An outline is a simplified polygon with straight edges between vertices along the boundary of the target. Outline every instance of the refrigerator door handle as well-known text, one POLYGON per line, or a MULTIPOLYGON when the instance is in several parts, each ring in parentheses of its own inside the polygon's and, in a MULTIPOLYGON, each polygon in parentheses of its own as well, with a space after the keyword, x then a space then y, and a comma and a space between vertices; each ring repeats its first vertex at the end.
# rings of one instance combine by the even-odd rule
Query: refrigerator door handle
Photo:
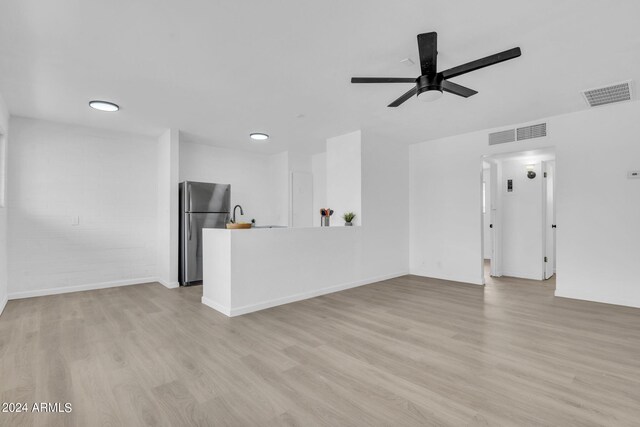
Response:
POLYGON ((188 215, 189 219, 188 230, 188 240, 191 240, 192 236, 192 215, 188 215))

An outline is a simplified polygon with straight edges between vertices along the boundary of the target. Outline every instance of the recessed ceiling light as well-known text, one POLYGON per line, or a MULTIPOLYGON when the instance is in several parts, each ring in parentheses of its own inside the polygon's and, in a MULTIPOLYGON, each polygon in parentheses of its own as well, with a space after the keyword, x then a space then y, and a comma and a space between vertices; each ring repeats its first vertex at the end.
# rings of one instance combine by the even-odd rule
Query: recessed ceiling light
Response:
POLYGON ((258 141, 264 141, 268 139, 269 139, 269 135, 268 135, 264 133, 251 133, 250 135, 251 139, 258 141))
POLYGON ((119 106, 117 104, 106 101, 94 100, 89 102, 89 106, 97 110, 108 112, 115 112, 119 110, 119 106))

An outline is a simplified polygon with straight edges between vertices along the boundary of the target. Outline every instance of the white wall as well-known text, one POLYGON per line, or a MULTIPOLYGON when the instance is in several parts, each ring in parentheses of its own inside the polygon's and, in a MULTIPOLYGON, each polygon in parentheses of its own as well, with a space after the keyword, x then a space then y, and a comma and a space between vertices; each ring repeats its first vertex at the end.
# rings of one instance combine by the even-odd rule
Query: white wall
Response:
POLYGON ((0 189, 0 193, 5 191, 5 206, 0 206, 0 315, 1 315, 7 302, 8 296, 8 266, 7 259, 8 255, 7 222, 6 192, 7 188, 7 174, 8 160, 7 162, 8 146, 9 114, 3 99, 0 94, 0 138, 4 138, 0 143, 0 149, 4 149, 4 152, 0 152, 0 174, 4 174, 0 178, 0 182, 4 184, 4 189, 0 189))
POLYGON ((9 298, 16 298, 155 280, 157 273, 157 141, 153 138, 29 119, 11 117, 11 148, 9 152, 9 298), (79 217, 79 225, 72 225, 74 217, 79 217))
POLYGON ((313 191, 313 226, 320 226, 321 222, 320 209, 327 207, 327 186, 326 153, 320 153, 312 156, 313 191))
POLYGON ((313 174, 306 172, 292 171, 290 175, 290 200, 289 202, 291 211, 290 214, 290 227, 312 227, 314 218, 313 209, 313 174))
POLYGON ((503 177, 502 182, 497 184, 502 200, 502 244, 503 254, 502 265, 502 275, 537 280, 543 280, 542 258, 543 254, 542 246, 543 242, 542 232, 543 210, 543 175, 541 171, 541 162, 520 159, 501 161, 503 177), (526 176, 528 163, 535 165, 536 178, 530 179, 526 176), (506 192, 506 183, 509 179, 513 180, 513 192, 506 192))
POLYGON ((487 142, 482 140, 482 136, 486 137, 486 132, 476 135, 470 134, 418 144, 410 146, 410 243, 410 269, 412 274, 478 284, 483 284, 482 247, 480 229, 482 225, 481 202, 481 182, 482 166, 481 157, 487 142), (468 147, 476 147, 474 151, 469 152, 468 147))
POLYGON ((278 225, 285 226, 290 225, 290 214, 289 203, 290 199, 289 188, 289 182, 290 178, 289 173, 290 169, 289 156, 289 152, 283 152, 268 157, 269 177, 262 179, 268 186, 264 191, 264 195, 268 196, 268 209, 270 209, 270 220, 267 222, 262 221, 262 225, 278 225))
POLYGON ((409 223, 408 219, 409 205, 409 171, 407 167, 409 152, 407 145, 396 143, 393 138, 375 133, 371 131, 362 130, 362 208, 364 220, 362 224, 362 240, 363 244, 361 268, 363 277, 375 277, 407 274, 409 270, 409 223))
POLYGON ((179 286, 178 279, 178 238, 179 233, 178 202, 179 162, 179 131, 175 129, 169 129, 162 134, 158 140, 158 251, 158 281, 168 288, 174 288, 179 286))
POLYGON ((189 180, 193 181, 214 182, 231 184, 231 197, 232 207, 240 203, 246 214, 238 219, 245 221, 256 219, 257 225, 277 225, 286 226, 291 225, 290 198, 290 181, 292 172, 312 172, 311 157, 285 151, 274 155, 266 155, 243 151, 226 149, 196 142, 180 141, 180 181, 189 180))
POLYGON ((640 102, 629 102, 546 119, 549 137, 488 147, 487 138, 488 130, 425 142, 411 146, 411 271, 416 274, 482 284, 481 256, 480 172, 482 155, 501 152, 526 150, 554 146, 556 151, 557 275, 556 295, 574 298, 640 307, 640 246, 636 244, 640 237, 640 181, 626 178, 627 170, 640 169, 640 120, 640 102))
POLYGON ((241 217, 238 209, 238 221, 249 221, 255 218, 258 225, 288 225, 288 161, 287 152, 272 156, 225 149, 199 143, 181 141, 179 158, 180 166, 180 182, 185 180, 231 184, 231 199, 232 207, 239 203, 243 208, 245 215, 241 217))
POLYGON ((312 157, 289 151, 288 156, 289 179, 288 184, 289 197, 288 204, 290 208, 289 217, 289 225, 292 227, 313 227, 316 216, 313 212, 313 200, 314 189, 313 184, 312 157))
POLYGON ((491 230, 490 226, 491 222, 491 177, 490 168, 483 168, 483 181, 485 184, 485 211, 483 214, 484 238, 484 246, 483 253, 484 259, 491 259, 492 255, 492 249, 491 230))
POLYGON ((359 130, 351 133, 327 139, 326 146, 326 181, 327 207, 334 210, 334 214, 331 220, 331 226, 344 226, 344 221, 341 216, 346 212, 353 212, 357 215, 353 225, 363 224, 362 201, 362 176, 361 159, 362 151, 361 144, 362 134, 359 130))
POLYGON ((293 151, 288 151, 289 171, 312 173, 312 156, 291 152, 293 151))

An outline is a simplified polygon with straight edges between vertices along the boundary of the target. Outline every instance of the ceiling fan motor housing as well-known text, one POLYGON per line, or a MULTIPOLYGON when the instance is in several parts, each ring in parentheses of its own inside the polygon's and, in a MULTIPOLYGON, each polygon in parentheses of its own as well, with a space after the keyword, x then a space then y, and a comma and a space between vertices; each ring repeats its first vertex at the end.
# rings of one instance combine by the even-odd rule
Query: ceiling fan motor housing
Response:
POLYGON ((443 77, 440 73, 433 75, 424 75, 420 76, 417 80, 417 96, 424 92, 429 91, 436 90, 443 93, 442 81, 443 83, 443 77))

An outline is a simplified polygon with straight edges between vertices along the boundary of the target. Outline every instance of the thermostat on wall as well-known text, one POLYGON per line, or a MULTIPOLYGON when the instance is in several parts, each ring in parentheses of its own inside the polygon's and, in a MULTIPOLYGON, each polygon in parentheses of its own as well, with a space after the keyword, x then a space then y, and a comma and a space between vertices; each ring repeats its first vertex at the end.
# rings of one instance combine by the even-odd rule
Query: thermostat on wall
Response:
POLYGON ((636 170, 634 171, 629 171, 628 174, 628 178, 631 179, 640 179, 640 170, 636 170))

